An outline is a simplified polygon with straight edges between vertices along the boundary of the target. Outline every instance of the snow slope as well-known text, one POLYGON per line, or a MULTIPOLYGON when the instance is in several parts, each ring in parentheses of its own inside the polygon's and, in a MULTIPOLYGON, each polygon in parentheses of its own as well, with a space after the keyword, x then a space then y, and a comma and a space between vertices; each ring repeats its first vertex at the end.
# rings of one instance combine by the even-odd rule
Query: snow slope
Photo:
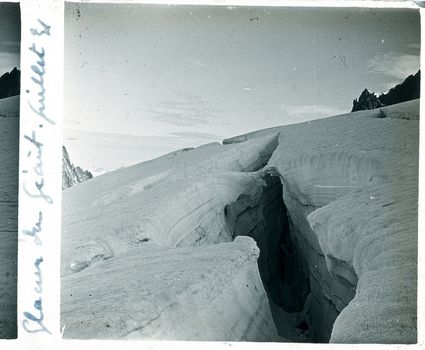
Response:
POLYGON ((411 343, 416 341, 417 213, 419 104, 418 100, 375 110, 358 112, 299 124, 263 130, 226 140, 225 145, 210 144, 191 150, 184 150, 97 177, 63 191, 62 276, 62 320, 66 337, 78 337, 207 340, 263 340, 277 339, 272 319, 280 335, 292 341, 340 342, 411 343), (253 238, 261 250, 257 268, 255 254, 245 254, 256 249, 253 238), (259 289, 259 274, 265 289, 259 289), (240 235, 251 236, 247 238, 232 240, 240 235))
POLYGON ((17 236, 18 214, 18 180, 19 150, 18 146, 19 138, 19 96, 0 99, 0 127, 1 133, 0 144, 0 235, 2 244, 0 250, 0 338, 13 338, 17 337, 16 321, 17 303, 16 305, 17 291, 17 236))

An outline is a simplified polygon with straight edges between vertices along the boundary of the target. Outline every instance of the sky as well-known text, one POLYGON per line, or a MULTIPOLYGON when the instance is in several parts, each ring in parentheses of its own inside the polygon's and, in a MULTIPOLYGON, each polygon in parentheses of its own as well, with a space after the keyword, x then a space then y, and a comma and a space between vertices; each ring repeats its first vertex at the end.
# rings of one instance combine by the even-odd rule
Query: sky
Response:
POLYGON ((10 71, 15 67, 19 68, 20 56, 20 13, 19 4, 5 3, 1 3, 0 6, 0 76, 5 73, 10 71))
POLYGON ((386 91, 419 69, 420 37, 419 11, 400 9, 246 7, 67 3, 65 15, 65 89, 64 142, 74 163, 97 174, 144 161, 184 147, 192 147, 263 128, 300 122, 350 112, 353 100, 366 88, 377 93, 386 91))

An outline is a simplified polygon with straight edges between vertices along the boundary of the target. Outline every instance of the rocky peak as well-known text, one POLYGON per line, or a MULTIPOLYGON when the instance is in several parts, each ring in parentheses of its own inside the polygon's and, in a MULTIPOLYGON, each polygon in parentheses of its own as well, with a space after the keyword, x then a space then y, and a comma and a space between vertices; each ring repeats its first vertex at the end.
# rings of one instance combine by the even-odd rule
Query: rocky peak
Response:
POLYGON ((379 99, 375 94, 376 93, 370 93, 367 88, 365 89, 364 89, 359 98, 353 101, 353 105, 352 112, 360 110, 366 110, 371 109, 378 108, 383 106, 382 102, 379 99))
POLYGON ((70 162, 70 157, 64 145, 62 148, 63 153, 62 164, 62 188, 63 190, 83 181, 93 178, 93 176, 88 170, 84 170, 78 166, 76 167, 70 162))
POLYGON ((0 77, 0 99, 15 96, 20 94, 20 70, 15 67, 11 72, 7 72, 0 77))

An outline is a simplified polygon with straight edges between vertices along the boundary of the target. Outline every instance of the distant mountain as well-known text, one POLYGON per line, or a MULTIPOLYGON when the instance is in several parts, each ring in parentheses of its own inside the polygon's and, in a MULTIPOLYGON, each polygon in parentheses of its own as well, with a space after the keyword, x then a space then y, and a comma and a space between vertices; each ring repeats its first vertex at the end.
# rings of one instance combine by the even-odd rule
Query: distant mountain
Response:
POLYGON ((62 165, 62 188, 63 190, 83 181, 93 178, 93 175, 89 171, 81 169, 80 167, 76 167, 72 164, 70 160, 69 155, 64 145, 62 148, 63 152, 62 165))
POLYGON ((20 70, 15 67, 11 72, 8 72, 4 74, 0 77, 0 99, 15 96, 20 94, 20 70))
POLYGON ((351 112, 355 112, 355 111, 372 109, 395 104, 420 98, 420 70, 414 75, 410 75, 401 83, 392 88, 386 93, 379 95, 370 92, 366 89, 362 92, 359 98, 354 100, 351 112))

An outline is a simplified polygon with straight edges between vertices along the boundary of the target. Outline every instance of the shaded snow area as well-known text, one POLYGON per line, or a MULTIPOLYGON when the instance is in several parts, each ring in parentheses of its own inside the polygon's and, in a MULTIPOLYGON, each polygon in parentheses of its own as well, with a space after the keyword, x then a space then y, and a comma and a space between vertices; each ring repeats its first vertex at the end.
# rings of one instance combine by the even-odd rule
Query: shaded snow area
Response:
POLYGON ((0 263, 1 267, 0 280, 0 339, 9 338, 17 338, 17 332, 16 316, 17 308, 17 276, 18 214, 18 178, 19 156, 19 96, 0 99, 0 128, 1 132, 0 143, 0 235, 1 242, 0 249, 0 263))
POLYGON ((114 338, 188 340, 254 341, 416 343, 417 218, 419 100, 373 110, 362 111, 299 124, 262 130, 198 148, 174 152, 156 159, 111 172, 63 190, 62 274, 62 324, 66 338, 114 338))

